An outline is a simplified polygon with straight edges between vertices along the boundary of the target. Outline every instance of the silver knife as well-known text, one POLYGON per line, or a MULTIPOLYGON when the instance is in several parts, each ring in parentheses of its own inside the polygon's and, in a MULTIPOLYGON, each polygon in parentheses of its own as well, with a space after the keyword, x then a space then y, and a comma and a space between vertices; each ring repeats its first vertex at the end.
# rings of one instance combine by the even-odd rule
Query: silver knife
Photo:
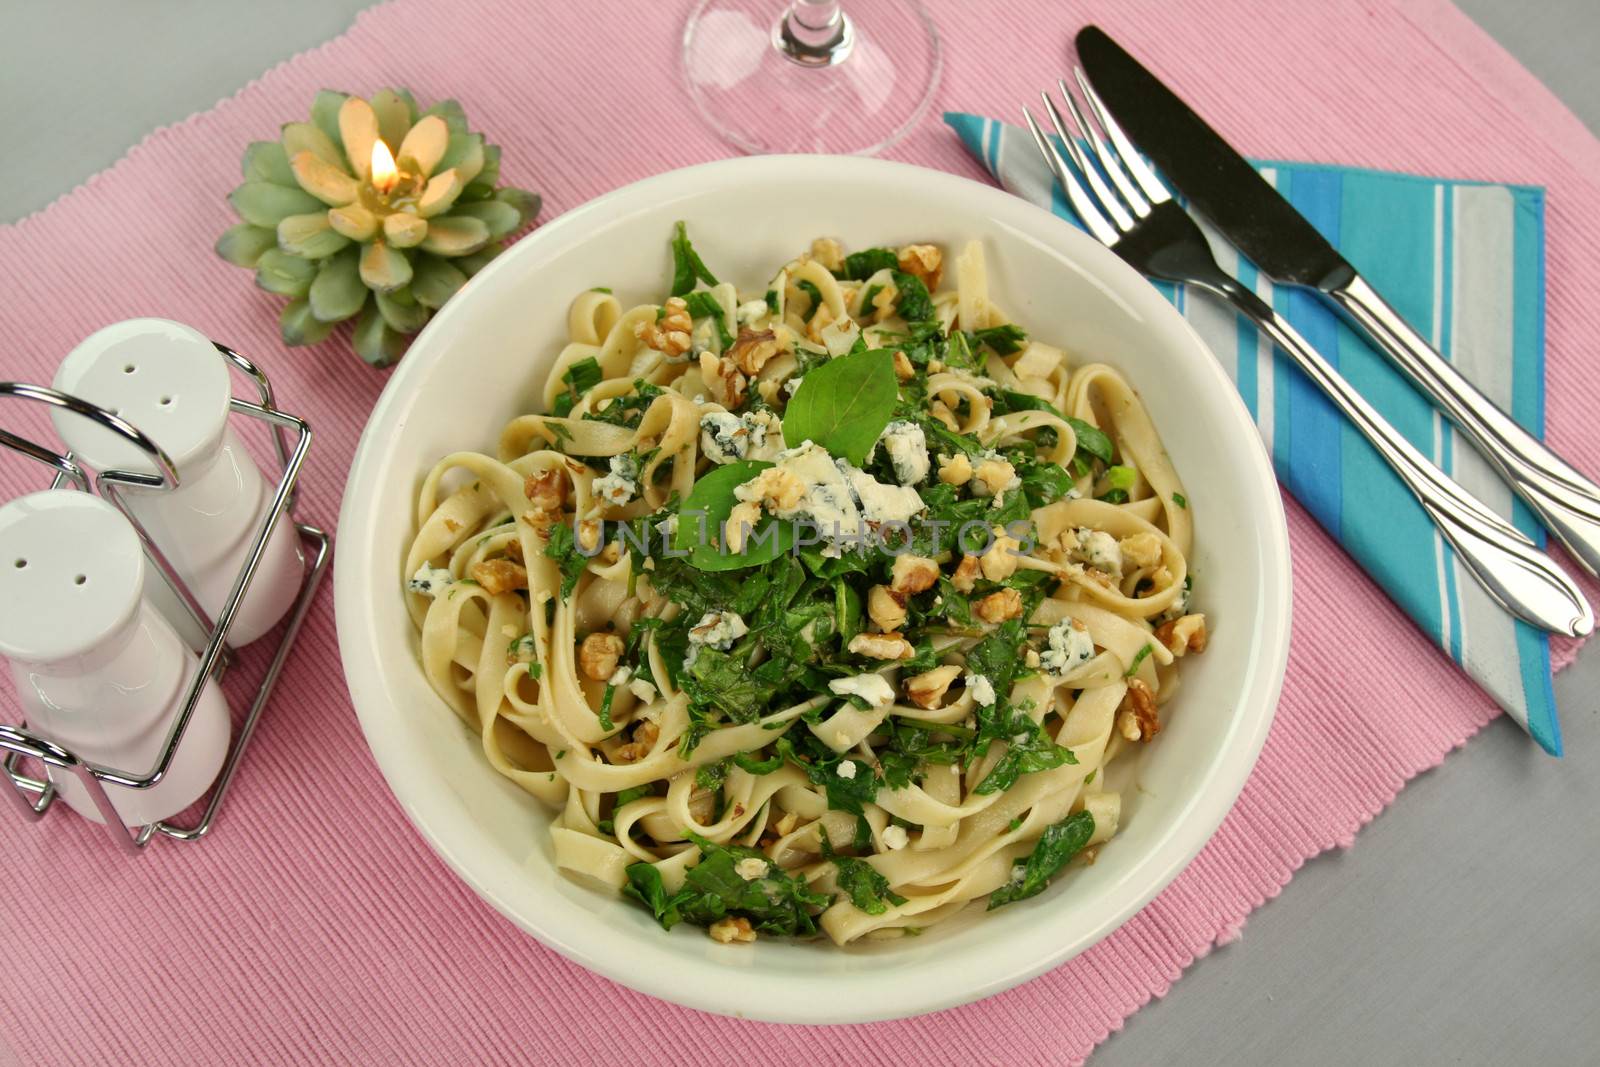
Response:
POLYGON ((1518 425, 1437 352, 1282 195, 1178 97, 1099 28, 1088 25, 1075 37, 1079 57, 1095 90, 1135 144, 1215 227, 1274 282, 1312 289, 1361 326, 1380 348, 1451 420, 1589 574, 1600 575, 1600 488, 1518 425))

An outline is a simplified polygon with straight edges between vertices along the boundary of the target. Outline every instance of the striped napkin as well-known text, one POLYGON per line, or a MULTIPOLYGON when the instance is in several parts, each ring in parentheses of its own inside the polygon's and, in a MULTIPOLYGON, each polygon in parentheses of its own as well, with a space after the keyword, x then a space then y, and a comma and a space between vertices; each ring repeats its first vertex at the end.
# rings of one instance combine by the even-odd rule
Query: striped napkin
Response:
MULTIPOLYGON (((1553 695, 1548 637, 1491 602, 1387 464, 1300 372, 1244 319, 1210 298, 1156 282, 1221 361, 1257 424, 1281 482, 1410 617, 1552 755, 1562 754, 1553 695)), ((1536 187, 1457 181, 1299 163, 1263 162, 1255 165, 1446 357, 1491 399, 1538 436, 1544 429, 1544 190, 1536 187)), ((1409 440, 1466 489, 1543 545, 1544 532, 1466 440, 1365 341, 1312 295, 1273 285, 1207 227, 1219 263, 1276 308, 1409 440)), ((1078 225, 1078 221, 1055 186, 1027 130, 984 117, 947 112, 944 119, 1004 188, 1078 225)))

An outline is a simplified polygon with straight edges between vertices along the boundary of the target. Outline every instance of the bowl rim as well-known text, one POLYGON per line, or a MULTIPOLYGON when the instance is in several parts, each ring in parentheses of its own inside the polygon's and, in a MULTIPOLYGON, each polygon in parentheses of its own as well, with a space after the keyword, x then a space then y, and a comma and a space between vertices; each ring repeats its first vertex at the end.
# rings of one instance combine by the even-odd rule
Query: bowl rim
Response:
MULTIPOLYGON (((964 199, 993 218, 1047 236, 1053 253, 1074 259, 1120 299, 1178 329, 1225 398, 1231 424, 1223 429, 1240 442, 1234 477, 1251 484, 1265 511, 1257 516, 1265 581, 1260 595, 1249 669, 1217 754, 1195 784, 1182 818, 1174 820, 1118 887, 1135 887, 1095 922, 1075 929, 1063 940, 1037 936, 1038 949, 965 973, 966 981, 939 986, 878 983, 864 996, 853 978, 829 977, 830 996, 775 996, 771 977, 755 969, 708 968, 724 981, 697 983, 691 976, 712 965, 683 957, 675 968, 641 969, 636 946, 596 945, 524 912, 466 855, 454 831, 472 829, 423 787, 415 739, 393 730, 379 709, 387 702, 376 627, 337 625, 339 652, 353 706, 378 768, 409 821, 432 849, 474 892, 522 930, 571 961, 629 988, 667 1001, 712 1013, 780 1023, 857 1023, 910 1017, 984 999, 1035 977, 1102 941, 1169 885, 1212 839, 1252 772, 1273 720, 1288 660, 1292 576, 1286 518, 1269 457, 1242 399, 1215 356, 1183 316, 1141 276, 1102 245, 1064 220, 995 186, 912 164, 858 156, 780 155, 728 158, 657 174, 610 191, 562 214, 520 240, 482 270, 473 283, 483 285, 577 228, 608 221, 628 209, 701 189, 708 183, 751 183, 812 169, 831 182, 890 178, 919 184, 931 193, 964 199)), ((415 381, 425 372, 424 359, 412 354, 392 374, 364 427, 351 465, 338 523, 340 538, 370 544, 381 516, 374 486, 385 440, 415 381)), ((358 620, 370 598, 375 554, 355 553, 334 570, 336 618, 358 620)), ((412 344, 424 352, 433 336, 448 334, 456 317, 470 313, 471 301, 450 301, 431 320, 412 344)))

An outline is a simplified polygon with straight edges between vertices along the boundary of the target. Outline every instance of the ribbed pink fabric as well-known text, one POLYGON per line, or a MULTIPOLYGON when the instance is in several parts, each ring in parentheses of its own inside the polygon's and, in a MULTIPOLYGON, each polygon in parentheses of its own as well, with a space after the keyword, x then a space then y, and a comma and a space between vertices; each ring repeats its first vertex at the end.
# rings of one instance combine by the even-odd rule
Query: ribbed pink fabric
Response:
MULTIPOLYGON (((98 830, 64 812, 33 828, 2 814, 0 1044, 26 1063, 541 1062, 1074 1063, 1280 889, 1307 858, 1351 839, 1405 784, 1487 723, 1494 710, 1291 502, 1296 631, 1282 704, 1258 768, 1216 839, 1167 891, 1106 941, 1058 970, 992 1000, 913 1021, 837 1029, 749 1024, 671 1007, 588 974, 520 933, 462 886, 413 834, 370 761, 339 677, 330 595, 317 606, 215 836, 202 845, 157 844, 136 860, 116 854, 98 830)), ((47 382, 60 355, 96 327, 125 316, 162 315, 188 322, 260 359, 276 379, 284 405, 309 417, 318 435, 304 479, 304 512, 331 524, 359 430, 385 379, 354 361, 343 338, 286 353, 276 341, 276 301, 211 254, 244 144, 305 113, 315 89, 409 84, 426 101, 453 94, 505 150, 505 178, 545 193, 546 217, 648 174, 726 154, 691 118, 674 69, 684 4, 502 3, 400 0, 363 15, 349 34, 279 67, 211 111, 154 134, 115 166, 41 213, 0 231, 2 375, 47 382)), ((1174 83, 1247 153, 1547 185, 1549 196, 1549 438, 1583 469, 1600 472, 1595 336, 1600 336, 1600 143, 1489 39, 1443 0, 1263 4, 1240 0, 1118 0, 1114 3, 989 0, 935 5, 949 64, 938 106, 1007 116, 1064 67, 1074 29, 1095 18, 1174 83)), ((935 110, 893 156, 982 178, 935 110)), ((5 487, 37 484, 8 462, 5 487)))

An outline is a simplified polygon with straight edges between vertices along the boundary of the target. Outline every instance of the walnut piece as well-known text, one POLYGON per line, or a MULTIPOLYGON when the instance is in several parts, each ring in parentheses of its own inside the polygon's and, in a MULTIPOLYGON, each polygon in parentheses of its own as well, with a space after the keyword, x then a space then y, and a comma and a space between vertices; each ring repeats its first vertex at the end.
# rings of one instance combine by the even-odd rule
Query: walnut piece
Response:
POLYGON ((924 709, 932 709, 939 705, 952 682, 961 674, 962 668, 955 665, 941 665, 911 678, 906 684, 906 693, 911 702, 924 709))
POLYGON ((898 632, 886 632, 884 633, 861 633, 852 638, 848 646, 848 651, 864 657, 881 660, 910 659, 915 653, 913 646, 898 632))
POLYGON ((906 621, 907 613, 903 597, 884 585, 873 585, 869 591, 867 605, 868 616, 881 631, 887 632, 896 631, 906 621))
POLYGON ((810 249, 810 257, 832 272, 838 273, 844 266, 844 255, 842 247, 838 241, 829 237, 820 237, 813 240, 810 249))
POLYGON ((953 457, 942 458, 938 475, 940 482, 958 487, 964 485, 971 480, 973 473, 971 462, 965 454, 958 454, 953 457))
POLYGON ((1142 569, 1156 566, 1161 560, 1161 541, 1155 534, 1144 531, 1121 538, 1120 547, 1124 565, 1131 569, 1142 569))
POLYGON ((730 411, 735 410, 743 404, 747 390, 747 380, 732 360, 725 357, 719 358, 709 350, 699 355, 699 368, 710 398, 730 411))
POLYGON ((1007 535, 997 528, 997 534, 989 548, 980 559, 980 564, 984 577, 991 581, 1002 581, 1010 577, 1017 569, 1020 541, 1007 535))
POLYGON ((1126 700, 1127 708, 1133 715, 1139 731, 1139 739, 1148 742, 1159 733, 1160 727, 1154 695, 1146 683, 1138 679, 1134 679, 1129 682, 1126 700))
POLYGON ((519 589, 528 589, 528 577, 526 569, 521 565, 505 558, 484 561, 474 565, 471 571, 472 578, 491 595, 498 595, 519 589))
POLYGON ((592 554, 598 549, 602 534, 601 523, 597 520, 589 519, 579 522, 577 532, 577 542, 584 552, 592 554))
POLYGON ((910 554, 896 556, 892 566, 890 589, 896 593, 908 596, 923 592, 935 584, 939 576, 938 564, 931 558, 910 554))
POLYGON ((693 329, 693 323, 685 301, 680 297, 670 297, 663 306, 664 314, 656 320, 636 323, 634 327, 635 336, 648 348, 661 352, 669 357, 679 357, 688 352, 692 346, 691 334, 693 329))
POLYGON ((725 526, 726 552, 737 554, 742 550, 746 541, 760 519, 761 509, 758 503, 745 501, 736 504, 729 514, 725 526))
POLYGON ((610 759, 613 764, 630 764, 645 758, 650 752, 659 738, 660 730, 658 724, 650 720, 642 720, 634 729, 630 742, 620 746, 611 753, 610 759))
POLYGON ((594 633, 586 637, 580 646, 578 657, 580 669, 587 678, 598 681, 604 681, 610 678, 615 671, 624 649, 624 642, 619 635, 607 633, 594 633))
POLYGON ((942 275, 942 252, 937 246, 930 244, 913 244, 900 248, 897 255, 899 269, 920 279, 931 293, 937 289, 942 275))
POLYGON ((771 330, 757 332, 747 327, 741 327, 737 338, 725 357, 731 359, 739 371, 751 376, 757 374, 765 364, 780 351, 775 333, 771 330))
POLYGON ((1016 476, 1015 468, 1010 462, 1002 458, 986 459, 979 463, 974 473, 973 491, 983 496, 992 496, 1008 490, 1016 476))
POLYGON ((893 366, 897 380, 904 382, 909 380, 915 376, 915 369, 910 360, 903 351, 896 350, 893 355, 893 366))
POLYGON ((965 593, 971 592, 980 570, 979 558, 970 554, 963 556, 951 578, 952 584, 956 590, 965 593))
POLYGON ((759 502, 774 510, 784 510, 796 507, 805 493, 805 482, 792 472, 778 467, 769 467, 764 469, 754 478, 735 488, 736 496, 742 501, 759 502))
POLYGON ((1208 640, 1204 614, 1189 614, 1168 622, 1156 628, 1155 637, 1177 657, 1181 657, 1188 652, 1203 653, 1208 640))
POLYGON ((997 623, 1021 616, 1023 609, 1021 593, 1017 589, 1005 588, 997 591, 979 599, 974 605, 974 610, 978 617, 987 622, 997 623))
POLYGON ((536 474, 530 474, 524 481, 524 494, 536 511, 559 511, 564 505, 566 480, 558 470, 547 470, 536 474))
POLYGON ((726 917, 708 926, 708 934, 712 940, 722 944, 735 943, 753 943, 757 938, 757 933, 745 917, 726 917))

